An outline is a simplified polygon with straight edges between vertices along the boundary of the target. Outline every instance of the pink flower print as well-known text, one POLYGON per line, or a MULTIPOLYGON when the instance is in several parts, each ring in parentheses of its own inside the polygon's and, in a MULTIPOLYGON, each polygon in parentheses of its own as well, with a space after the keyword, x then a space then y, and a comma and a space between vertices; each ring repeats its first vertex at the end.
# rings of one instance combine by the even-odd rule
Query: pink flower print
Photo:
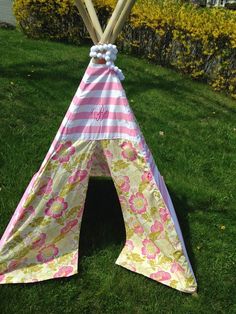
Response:
POLYGON ((163 223, 170 219, 170 215, 168 210, 166 209, 168 208, 163 207, 165 208, 160 208, 159 211, 161 218, 161 219, 163 223))
POLYGON ((8 265, 8 271, 11 271, 17 268, 18 265, 20 265, 20 261, 16 260, 12 260, 8 265))
POLYGON ((179 263, 175 262, 174 262, 171 267, 171 271, 172 273, 179 272, 184 272, 184 270, 180 265, 179 263))
POLYGON ((130 161, 132 161, 136 160, 137 156, 137 153, 135 149, 132 144, 133 143, 127 142, 123 142, 120 146, 122 149, 122 153, 121 153, 124 158, 130 161))
POLYGON ((4 279, 5 275, 1 274, 0 275, 0 281, 1 283, 4 279))
POLYGON ((8 271, 12 271, 16 269, 26 261, 26 259, 17 259, 19 260, 14 260, 10 261, 10 263, 8 265, 7 269, 8 271))
POLYGON ((23 207, 20 209, 19 220, 24 220, 24 221, 28 219, 29 217, 35 213, 35 209, 32 207, 34 206, 30 206, 26 208, 23 207))
POLYGON ((85 207, 81 207, 77 215, 78 218, 81 218, 83 214, 84 208, 85 207))
POLYGON ((129 206, 129 205, 128 201, 126 197, 122 195, 117 195, 119 196, 119 200, 122 207, 124 208, 128 208, 129 206))
POLYGON ((155 259, 158 253, 159 255, 160 251, 160 249, 150 240, 146 239, 142 241, 143 245, 142 250, 142 254, 146 256, 147 256, 148 259, 155 259))
POLYGON ((73 271, 73 267, 71 266, 62 266, 57 273, 54 274, 54 278, 66 277, 70 275, 73 271))
POLYGON ((136 272, 136 268, 134 264, 132 263, 128 265, 130 270, 134 272, 136 272))
POLYGON ((78 261, 78 252, 76 252, 73 257, 71 261, 72 266, 73 265, 76 265, 78 261))
POLYGON ((85 170, 79 170, 77 171, 73 174, 73 175, 69 177, 68 181, 70 181, 68 182, 72 184, 77 183, 83 181, 87 176, 88 172, 85 170))
POLYGON ((138 192, 137 193, 132 195, 129 200, 129 202, 131 209, 134 213, 142 214, 142 213, 146 212, 147 206, 147 201, 142 193, 138 192))
POLYGON ((46 238, 46 234, 45 233, 41 233, 38 237, 37 236, 35 240, 34 238, 34 241, 32 245, 32 248, 37 249, 38 249, 44 245, 45 243, 46 238))
POLYGON ((171 279, 171 275, 167 272, 163 271, 159 271, 155 273, 152 273, 150 276, 150 278, 153 279, 157 281, 166 281, 171 279))
POLYGON ((60 144, 59 145, 56 150, 55 154, 52 158, 53 160, 57 160, 61 163, 67 163, 72 155, 75 153, 75 147, 73 146, 71 141, 67 141, 66 143, 60 144))
POLYGON ((64 198, 58 196, 49 200, 46 204, 47 208, 46 206, 45 214, 49 216, 54 218, 58 218, 62 216, 64 212, 67 208, 68 206, 67 202, 64 201, 64 198))
POLYGON ((156 220, 152 226, 151 227, 151 232, 155 233, 160 232, 162 232, 164 230, 163 226, 160 222, 156 220))
POLYGON ((113 155, 111 151, 107 150, 105 150, 104 153, 105 157, 109 159, 113 158, 113 155))
POLYGON ((96 159, 95 155, 94 157, 93 155, 88 162, 86 168, 86 169, 90 169, 91 168, 93 164, 96 159))
POLYGON ((21 234, 22 236, 22 243, 24 243, 24 246, 27 247, 35 248, 39 249, 42 246, 43 246, 46 238, 46 234, 41 233, 41 231, 36 228, 33 231, 29 232, 29 231, 26 227, 25 230, 23 230, 21 234), (34 244, 35 246, 35 247, 33 246, 34 244), (40 245, 41 243, 42 245, 40 245))
POLYGON ((52 261, 58 254, 59 253, 59 249, 53 244, 46 246, 42 248, 37 256, 37 260, 40 262, 45 263, 52 261))
POLYGON ((72 230, 72 228, 76 226, 78 222, 78 220, 76 219, 73 220, 68 222, 61 230, 61 234, 65 234, 72 230))
POLYGON ((42 181, 38 192, 37 195, 47 195, 51 193, 52 192, 52 188, 53 180, 50 178, 44 178, 42 181))
POLYGON ((146 183, 150 182, 152 179, 152 175, 150 171, 145 171, 142 176, 142 181, 146 183))
POLYGON ((129 251, 132 251, 134 249, 134 245, 132 241, 131 240, 127 240, 125 244, 125 245, 129 251))
POLYGON ((35 278, 32 279, 32 284, 34 282, 38 282, 39 280, 35 278))
POLYGON ((99 164, 99 165, 103 172, 104 171, 106 173, 110 173, 110 170, 107 164, 108 163, 103 163, 99 164))
POLYGON ((137 234, 143 234, 144 232, 144 228, 140 225, 138 225, 134 227, 134 232, 137 234))
POLYGON ((117 181, 116 181, 118 186, 120 190, 124 192, 128 192, 130 188, 130 181, 128 176, 121 176, 123 177, 118 177, 117 181))
POLYGON ((127 200, 125 196, 121 195, 119 195, 120 204, 121 203, 127 204, 127 200))

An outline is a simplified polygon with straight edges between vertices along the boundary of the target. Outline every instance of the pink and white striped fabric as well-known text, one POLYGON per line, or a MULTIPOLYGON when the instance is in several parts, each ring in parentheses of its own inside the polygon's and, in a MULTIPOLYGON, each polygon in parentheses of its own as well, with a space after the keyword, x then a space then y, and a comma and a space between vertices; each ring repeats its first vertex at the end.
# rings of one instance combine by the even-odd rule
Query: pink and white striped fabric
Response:
POLYGON ((126 95, 118 78, 115 72, 103 65, 99 65, 90 63, 90 64, 75 95, 59 130, 58 139, 68 140, 72 140, 80 138, 86 140, 91 140, 110 139, 124 137, 131 140, 135 140, 139 132, 135 122, 127 100, 126 95))
POLYGON ((49 151, 45 163, 57 146, 61 141, 90 140, 114 139, 123 138, 133 141, 140 141, 141 134, 132 111, 127 100, 125 92, 116 73, 105 65, 95 64, 91 61, 78 88, 49 151))

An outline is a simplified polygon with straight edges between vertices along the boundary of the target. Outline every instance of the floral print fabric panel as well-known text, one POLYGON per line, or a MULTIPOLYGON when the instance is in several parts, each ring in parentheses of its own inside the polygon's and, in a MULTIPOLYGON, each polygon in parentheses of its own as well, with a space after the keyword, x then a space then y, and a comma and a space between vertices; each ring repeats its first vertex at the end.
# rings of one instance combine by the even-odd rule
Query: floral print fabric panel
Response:
POLYGON ((103 176, 104 177, 110 177, 110 171, 102 148, 100 144, 99 146, 99 141, 98 141, 93 154, 90 163, 91 161, 92 166, 91 169, 90 176, 95 177, 103 176))
POLYGON ((0 253, 0 283, 34 282, 54 278, 71 276, 77 272, 79 234, 89 177, 92 168, 94 174, 111 175, 114 181, 122 208, 126 231, 126 243, 116 263, 134 272, 142 274, 152 279, 179 290, 191 293, 196 291, 196 282, 186 259, 171 216, 150 170, 149 165, 137 143, 122 139, 113 140, 65 142, 60 143, 37 177, 29 194, 11 222, 13 226, 10 236, 5 241, 0 253))
POLYGON ((69 141, 61 143, 53 154, 51 158, 44 166, 22 206, 15 216, 12 232, 2 247, 0 257, 0 283, 34 282, 51 278, 66 277, 77 273, 78 249, 79 234, 84 204, 87 188, 92 157, 96 142, 82 142, 78 141, 73 144, 69 141))
POLYGON ((102 145, 105 153, 112 177, 114 181, 122 208, 125 223, 126 233, 126 243, 116 263, 130 270, 144 275, 152 279, 182 291, 191 293, 196 291, 196 283, 187 261, 184 255, 181 243, 176 232, 173 220, 158 188, 148 165, 139 147, 136 143, 125 140, 115 140, 111 141, 102 141, 102 145))

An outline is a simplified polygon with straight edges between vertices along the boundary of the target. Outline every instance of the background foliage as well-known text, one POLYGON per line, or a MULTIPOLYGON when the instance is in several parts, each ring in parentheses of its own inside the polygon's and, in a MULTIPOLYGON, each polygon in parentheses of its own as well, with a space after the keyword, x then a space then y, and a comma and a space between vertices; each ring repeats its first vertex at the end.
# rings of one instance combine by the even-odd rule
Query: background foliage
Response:
MULTIPOLYGON (((236 13, 225 9, 217 8, 198 8, 193 5, 171 0, 158 1, 152 0, 137 1, 132 13, 131 17, 119 39, 119 46, 125 51, 143 56, 161 65, 173 67, 183 73, 189 74, 192 78, 207 81, 216 90, 226 90, 236 99, 236 13)), ((79 43, 88 36, 75 6, 73 0, 14 0, 14 11, 19 25, 28 36, 35 38, 47 38, 59 40, 66 40, 70 42, 79 43)), ((115 0, 95 0, 101 22, 104 27, 116 2, 115 0)))

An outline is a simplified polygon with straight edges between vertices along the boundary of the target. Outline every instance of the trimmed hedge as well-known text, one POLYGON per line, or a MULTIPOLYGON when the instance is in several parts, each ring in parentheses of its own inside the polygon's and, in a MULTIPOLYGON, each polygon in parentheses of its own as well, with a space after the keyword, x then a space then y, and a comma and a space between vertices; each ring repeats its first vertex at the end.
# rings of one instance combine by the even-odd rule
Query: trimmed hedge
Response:
MULTIPOLYGON (((184 4, 179 1, 169 0, 160 1, 150 0, 137 1, 130 19, 118 40, 118 45, 125 51, 143 56, 164 66, 170 66, 184 73, 189 74, 192 78, 206 81, 216 90, 226 90, 236 99, 236 12, 220 8, 198 8, 191 4, 184 4)), ((14 0, 14 11, 20 28, 29 36, 35 38, 47 38, 59 40, 65 40, 78 44, 88 36, 73 0, 14 0)), ((102 25, 106 24, 116 2, 115 0, 96 0, 95 2, 102 25)))

